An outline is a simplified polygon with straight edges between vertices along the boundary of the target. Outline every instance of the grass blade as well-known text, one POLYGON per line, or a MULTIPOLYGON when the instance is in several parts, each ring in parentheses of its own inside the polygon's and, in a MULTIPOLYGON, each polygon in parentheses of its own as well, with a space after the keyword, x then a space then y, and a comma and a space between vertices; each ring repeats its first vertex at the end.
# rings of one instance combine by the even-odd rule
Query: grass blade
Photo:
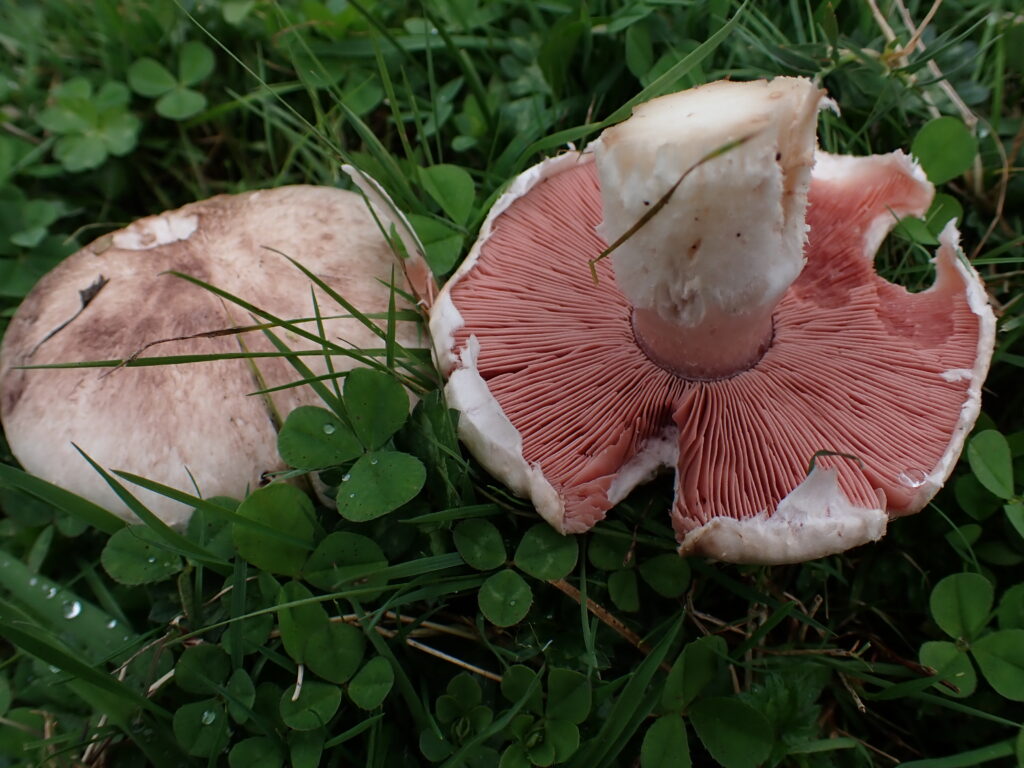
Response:
POLYGON ((112 534, 126 525, 124 521, 98 505, 48 482, 8 465, 0 464, 0 486, 23 492, 50 504, 56 508, 108 534, 112 534))
POLYGON ((79 446, 75 445, 76 450, 101 476, 118 496, 140 520, 152 530, 169 548, 177 553, 216 568, 223 569, 229 566, 227 562, 215 556, 205 549, 171 528, 130 493, 126 488, 82 450, 79 446))

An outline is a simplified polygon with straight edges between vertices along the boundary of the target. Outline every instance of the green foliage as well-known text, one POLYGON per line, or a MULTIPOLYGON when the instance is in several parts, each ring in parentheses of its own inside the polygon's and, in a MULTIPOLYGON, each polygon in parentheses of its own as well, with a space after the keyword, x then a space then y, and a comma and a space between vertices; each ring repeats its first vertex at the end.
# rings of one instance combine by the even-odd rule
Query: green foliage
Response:
POLYGON ((969 169, 973 162, 978 149, 977 139, 960 120, 950 117, 938 117, 924 125, 915 137, 910 150, 921 165, 930 180, 935 184, 944 183, 959 176, 969 169))
POLYGON ((453 531, 453 540, 458 551, 467 564, 478 570, 491 570, 504 564, 506 560, 505 546, 498 528, 488 521, 481 519, 469 519, 458 523, 453 531))
POLYGON ((713 758, 725 768, 754 768, 765 760, 770 754, 774 735, 768 722, 763 716, 747 704, 733 698, 713 697, 697 701, 691 709, 691 717, 695 731, 713 758))
POLYGON ((339 514, 352 522, 366 522, 390 513, 413 499, 424 485, 427 471, 419 459, 407 453, 387 449, 393 436, 407 422, 409 405, 407 393, 395 378, 377 371, 356 368, 346 376, 343 398, 337 404, 339 411, 336 415, 325 409, 308 406, 298 408, 289 415, 279 434, 278 445, 283 459, 294 468, 304 470, 336 468, 342 473, 333 490, 339 514))
POLYGON ((161 541, 146 525, 135 525, 123 528, 111 536, 103 550, 101 560, 104 569, 114 580, 127 585, 137 585, 161 581, 179 571, 183 566, 181 559, 177 554, 169 552, 163 547, 161 541))
POLYGON ((480 610, 487 620, 500 627, 507 627, 517 623, 526 617, 532 604, 533 596, 530 586, 519 574, 510 569, 504 569, 488 577, 480 587, 478 602, 480 610))
POLYGON ((575 568, 578 556, 578 544, 575 538, 559 535, 547 524, 539 523, 526 530, 515 552, 515 563, 524 572, 538 579, 552 580, 564 578, 575 568))
POLYGON ((239 521, 234 523, 232 532, 235 549, 241 557, 253 565, 272 573, 295 575, 302 569, 309 551, 313 549, 315 527, 312 505, 306 495, 292 485, 276 484, 255 491, 238 507, 237 514, 239 521))
POLYGON ((194 116, 207 106, 207 97, 190 87, 206 79, 214 69, 215 61, 213 52, 208 46, 194 40, 183 44, 178 51, 177 76, 174 75, 155 59, 148 57, 138 59, 127 69, 127 79, 132 90, 145 97, 157 99, 155 106, 156 113, 168 119, 180 121, 194 116))
POLYGON ((54 156, 68 172, 73 173, 96 168, 104 163, 110 155, 121 156, 128 154, 135 147, 141 122, 127 110, 130 94, 123 82, 105 81, 97 90, 86 77, 76 77, 56 87, 51 94, 53 104, 39 114, 38 122, 45 130, 58 137, 54 146, 54 156))
POLYGON ((1020 704, 1024 697, 1024 546, 1021 256, 1024 192, 1014 143, 1019 135, 1024 25, 1003 3, 942 2, 916 49, 900 54, 915 32, 889 13, 896 40, 889 42, 867 5, 858 3, 514 2, 450 0, 413 6, 396 0, 178 3, 169 0, 39 4, 15 0, 2 7, 4 135, 0 137, 0 298, 4 318, 44 272, 73 250, 127 221, 217 193, 291 183, 342 184, 338 159, 356 164, 379 180, 408 217, 436 274, 448 275, 467 252, 503 184, 541 157, 588 142, 640 100, 716 78, 794 74, 818 77, 843 110, 822 115, 821 143, 828 151, 861 154, 908 148, 940 189, 924 221, 905 219, 878 257, 882 272, 915 290, 928 283, 930 254, 945 223, 957 218, 963 243, 1003 311, 983 417, 945 491, 919 516, 895 522, 883 543, 801 566, 740 568, 679 558, 664 515, 672 482, 659 480, 631 495, 590 536, 561 536, 485 476, 457 442, 458 415, 446 407, 429 356, 400 349, 394 327, 408 316, 366 319, 380 331, 379 349, 358 351, 367 367, 314 382, 324 404, 288 413, 279 432, 279 451, 289 469, 240 500, 189 498, 197 508, 185 531, 173 531, 146 517, 128 526, 101 508, 7 466, 0 464, 0 763, 7 765, 212 765, 316 768, 321 765, 570 766, 825 766, 982 764, 1024 760, 1020 704))
POLYGON ((985 430, 974 436, 967 445, 967 457, 975 477, 989 491, 1001 499, 1013 499, 1013 469, 1010 448, 1004 436, 995 430, 985 430))
POLYGON ((278 435, 278 449, 282 458, 288 465, 301 470, 327 469, 353 460, 363 453, 362 445, 351 430, 344 424, 338 416, 323 408, 312 406, 300 406, 289 413, 278 435))
POLYGON ((647 730, 641 747, 640 760, 641 768, 689 768, 691 762, 686 730, 682 718, 677 715, 667 715, 658 718, 647 730))
POLYGON ((386 657, 378 656, 369 660, 352 679, 348 691, 353 702, 359 707, 365 710, 374 710, 381 705, 390 692, 395 680, 395 674, 390 662, 386 657))

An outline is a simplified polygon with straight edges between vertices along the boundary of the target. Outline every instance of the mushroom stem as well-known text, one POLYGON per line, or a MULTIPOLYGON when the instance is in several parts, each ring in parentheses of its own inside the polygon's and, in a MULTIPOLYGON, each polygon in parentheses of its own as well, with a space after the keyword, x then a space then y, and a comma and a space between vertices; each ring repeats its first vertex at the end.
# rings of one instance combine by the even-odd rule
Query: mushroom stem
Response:
POLYGON ((604 219, 596 230, 608 242, 615 242, 665 197, 667 202, 611 254, 617 283, 634 307, 633 328, 641 347, 654 363, 686 379, 715 379, 729 376, 755 365, 771 343, 773 309, 803 268, 807 193, 816 142, 816 115, 824 94, 809 79, 778 77, 773 81, 720 82, 653 100, 637 108, 630 119, 604 132, 595 147, 604 219), (736 145, 717 157, 715 150, 731 141, 736 145))
POLYGON ((665 319, 654 310, 634 307, 632 325, 638 344, 648 358, 664 369, 682 378, 693 380, 711 380, 725 378, 752 367, 757 363, 772 343, 772 306, 758 306, 751 312, 740 314, 727 314, 714 307, 709 307, 699 325, 681 328, 677 323, 665 319))

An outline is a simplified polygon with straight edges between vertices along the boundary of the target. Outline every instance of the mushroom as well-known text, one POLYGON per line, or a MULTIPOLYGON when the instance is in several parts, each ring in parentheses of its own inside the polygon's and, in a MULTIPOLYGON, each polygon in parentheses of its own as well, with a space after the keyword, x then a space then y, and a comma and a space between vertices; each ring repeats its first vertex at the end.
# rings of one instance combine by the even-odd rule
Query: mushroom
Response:
MULTIPOLYGON (((0 349, 0 414, 12 452, 28 472, 83 496, 130 520, 133 516, 96 471, 76 452, 75 445, 102 466, 124 470, 197 495, 240 497, 269 473, 284 469, 276 448, 277 425, 294 407, 321 402, 309 386, 289 387, 261 397, 249 393, 292 383, 302 378, 284 357, 272 357, 139 367, 34 369, 21 366, 128 358, 141 350, 141 357, 275 351, 262 331, 203 336, 209 332, 251 325, 261 320, 199 286, 166 273, 172 269, 214 285, 282 319, 314 318, 314 293, 326 339, 358 349, 382 348, 382 340, 339 306, 280 254, 290 255, 365 314, 387 312, 395 261, 389 245, 359 194, 326 187, 292 186, 213 198, 137 221, 82 248, 41 279, 14 315, 0 349)), ((136 494, 160 519, 179 527, 188 520, 189 507, 142 489, 136 494)), ((274 331, 292 350, 320 350, 316 342, 279 328, 274 331)), ((397 341, 407 347, 420 346, 412 323, 400 323, 397 341)), ((327 374, 325 356, 312 354, 301 359, 316 374, 327 374)), ((358 364, 354 357, 335 356, 333 370, 343 372, 358 364)), ((314 321, 300 326, 316 333, 314 321)))
POLYGON ((979 277, 960 255, 952 223, 941 234, 932 288, 914 294, 877 276, 871 262, 897 217, 923 214, 934 193, 919 167, 902 152, 866 157, 834 156, 815 150, 815 122, 824 93, 806 79, 781 77, 770 81, 714 83, 647 102, 585 149, 545 161, 518 176, 494 206, 471 253, 437 298, 429 321, 437 356, 448 377, 446 397, 460 413, 459 434, 482 464, 563 533, 584 532, 663 466, 675 470, 675 500, 670 514, 681 553, 745 563, 793 563, 835 553, 882 537, 889 519, 921 510, 947 478, 976 417, 994 338, 994 319, 979 277), (614 243, 611 259, 599 257, 614 243))

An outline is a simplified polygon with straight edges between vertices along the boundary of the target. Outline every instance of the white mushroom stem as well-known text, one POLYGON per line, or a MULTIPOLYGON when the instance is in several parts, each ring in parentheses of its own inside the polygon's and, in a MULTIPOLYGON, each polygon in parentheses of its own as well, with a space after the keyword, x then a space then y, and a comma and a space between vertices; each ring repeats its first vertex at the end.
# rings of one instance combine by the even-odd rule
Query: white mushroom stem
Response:
POLYGON ((604 219, 596 230, 610 244, 632 229, 678 183, 664 205, 617 248, 611 256, 617 282, 634 307, 633 326, 640 345, 655 363, 685 378, 710 379, 732 375, 754 365, 771 343, 773 309, 803 268, 807 194, 816 143, 816 116, 824 93, 806 78, 777 78, 771 81, 720 82, 656 99, 637 108, 630 119, 603 132, 594 150, 601 186, 604 219))

